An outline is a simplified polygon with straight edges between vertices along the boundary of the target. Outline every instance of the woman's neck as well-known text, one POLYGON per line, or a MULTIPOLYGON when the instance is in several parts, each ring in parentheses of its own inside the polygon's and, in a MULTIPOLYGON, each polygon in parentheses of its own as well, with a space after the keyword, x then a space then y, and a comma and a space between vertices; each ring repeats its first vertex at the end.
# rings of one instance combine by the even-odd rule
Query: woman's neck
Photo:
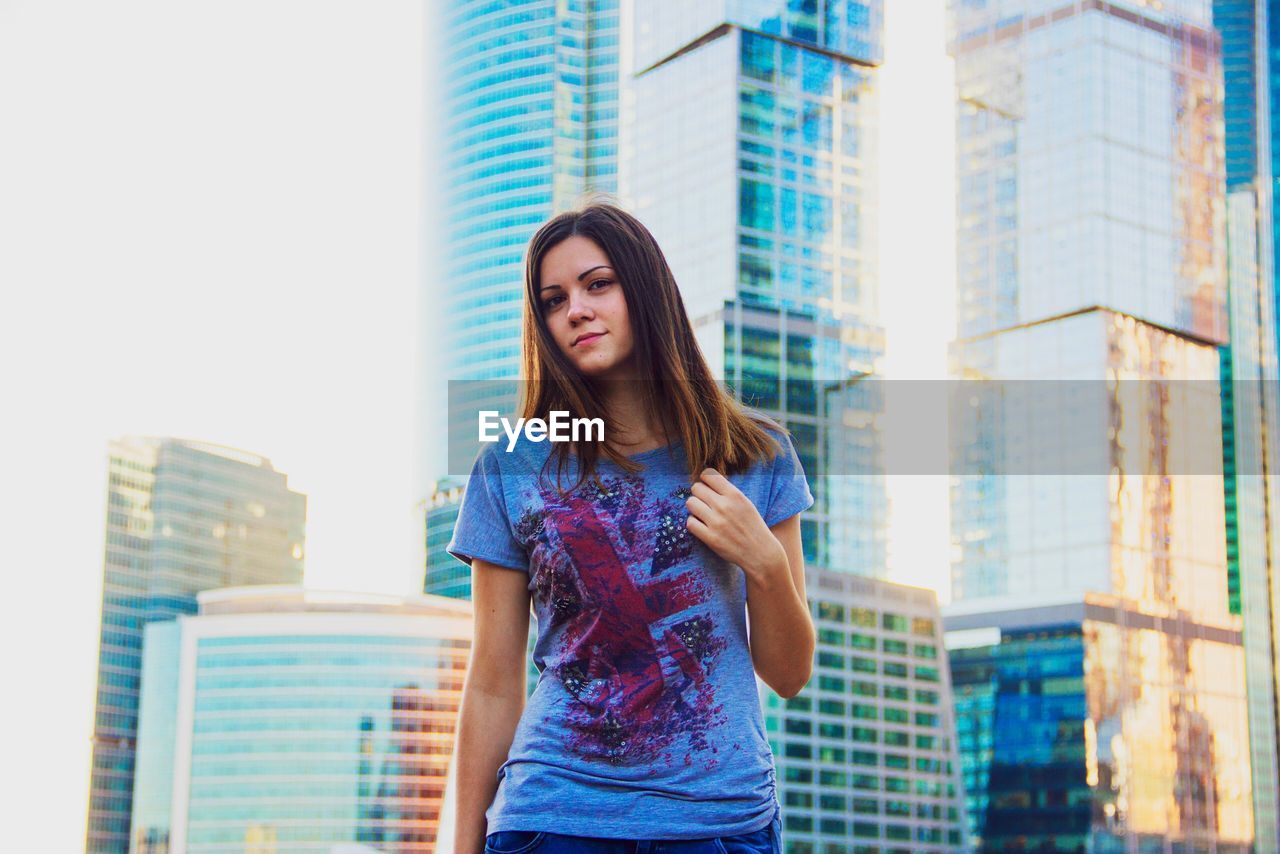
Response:
POLYGON ((607 438, 608 443, 623 454, 642 453, 668 444, 673 440, 664 433, 661 420, 648 404, 641 390, 641 381, 629 378, 625 380, 611 380, 603 384, 602 391, 606 407, 614 427, 614 435, 607 438))

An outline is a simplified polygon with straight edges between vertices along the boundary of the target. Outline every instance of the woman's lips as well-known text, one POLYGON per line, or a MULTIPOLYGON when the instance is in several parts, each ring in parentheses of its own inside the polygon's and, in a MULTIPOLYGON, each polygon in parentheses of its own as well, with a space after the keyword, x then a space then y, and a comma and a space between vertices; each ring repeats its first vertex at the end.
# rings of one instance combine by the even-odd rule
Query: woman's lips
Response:
POLYGON ((596 340, 600 337, 607 333, 602 332, 588 335, 583 337, 575 342, 572 346, 577 347, 586 345, 596 340))

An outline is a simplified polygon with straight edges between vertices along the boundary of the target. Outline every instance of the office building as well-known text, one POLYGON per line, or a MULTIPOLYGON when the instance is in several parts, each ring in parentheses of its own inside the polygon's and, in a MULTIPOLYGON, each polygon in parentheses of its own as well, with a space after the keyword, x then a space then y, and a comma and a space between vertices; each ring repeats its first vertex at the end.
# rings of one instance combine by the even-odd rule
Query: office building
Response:
POLYGON ((1133 850, 1211 850, 1224 853, 1254 851, 1243 653, 1239 628, 1209 625, 1189 614, 1155 615, 1120 597, 1089 594, 1078 601, 985 613, 960 607, 947 610, 946 627, 968 812, 982 850, 1124 851, 1133 850))
MULTIPOLYGON (((443 371, 451 405, 509 410, 511 396, 482 382, 515 379, 519 371, 525 247, 540 224, 575 204, 584 192, 616 192, 617 173, 619 20, 617 0, 534 0, 509 4, 488 0, 450 0, 441 9, 439 66, 443 88, 442 163, 432 166, 443 170, 441 233, 442 269, 427 279, 429 310, 444 317, 442 346, 430 353, 426 377, 443 371)), ((424 442, 445 440, 473 447, 474 424, 450 424, 445 400, 433 400, 423 409, 434 422, 418 430, 424 442)), ((422 448, 421 497, 429 495, 431 482, 445 475, 467 476, 434 446, 422 448)))
POLYGON ((619 166, 619 196, 654 233, 673 271, 713 374, 724 379, 741 399, 777 417, 790 430, 817 501, 801 522, 808 561, 875 577, 884 577, 887 507, 882 480, 832 468, 847 438, 848 382, 875 372, 885 351, 879 318, 876 235, 878 67, 882 59, 882 6, 880 2, 754 3, 725 0, 693 6, 668 1, 624 5, 624 19, 634 33, 623 67, 623 141, 619 166))
POLYGON ((424 593, 460 598, 469 600, 471 592, 471 571, 468 565, 457 560, 445 550, 452 536, 465 488, 465 479, 449 476, 432 483, 431 491, 425 503, 425 527, 426 567, 423 589, 424 593))
POLYGON ((1277 375, 1275 303, 1277 288, 1274 255, 1275 196, 1272 183, 1275 172, 1272 104, 1280 87, 1280 75, 1272 65, 1280 35, 1275 28, 1276 4, 1262 0, 1213 0, 1213 17, 1222 41, 1226 167, 1229 343, 1222 347, 1223 429, 1229 591, 1232 611, 1242 615, 1247 677, 1257 851, 1280 849, 1280 822, 1277 699, 1277 662, 1280 658, 1276 629, 1280 598, 1277 569, 1280 564, 1280 498, 1271 482, 1280 462, 1277 438, 1280 408, 1276 399, 1277 375))
POLYGON ((815 567, 806 567, 806 590, 818 635, 814 675, 800 695, 785 700, 761 686, 768 736, 775 756, 786 851, 801 854, 964 851, 963 793, 952 712, 951 686, 936 597, 932 591, 815 567))
POLYGON ((537 227, 589 189, 612 191, 616 186, 618 20, 616 2, 577 0, 536 0, 520 3, 498 3, 487 0, 449 0, 441 15, 446 51, 443 60, 446 117, 445 152, 448 260, 443 311, 449 319, 449 337, 443 348, 451 381, 515 377, 519 354, 524 248, 537 227))
POLYGON ((253 586, 201 592, 198 612, 146 627, 132 851, 136 854, 262 850, 339 850, 346 843, 386 852, 430 852, 434 849, 470 647, 471 611, 468 603, 442 597, 334 593, 279 586, 253 586))
POLYGON ((196 612, 196 594, 202 590, 239 584, 300 582, 303 570, 306 498, 289 489, 286 475, 274 469, 267 458, 235 449, 182 439, 128 437, 109 442, 104 571, 86 847, 87 852, 127 852, 129 845, 143 634, 146 624, 196 612))
POLYGON ((1220 406, 1221 346, 1228 340, 1226 223, 1223 184, 1221 45, 1208 2, 1115 3, 982 0, 950 4, 950 51, 957 63, 958 338, 951 350, 953 377, 1004 384, 1005 401, 982 400, 957 452, 959 476, 953 478, 953 605, 947 611, 947 628, 972 633, 951 652, 973 844, 984 847, 1054 845, 1070 850, 1120 850, 1167 845, 1243 851, 1254 842, 1248 747, 1240 739, 1245 713, 1239 618, 1229 610, 1220 406), (1038 443, 1053 459, 1027 452, 1038 443))

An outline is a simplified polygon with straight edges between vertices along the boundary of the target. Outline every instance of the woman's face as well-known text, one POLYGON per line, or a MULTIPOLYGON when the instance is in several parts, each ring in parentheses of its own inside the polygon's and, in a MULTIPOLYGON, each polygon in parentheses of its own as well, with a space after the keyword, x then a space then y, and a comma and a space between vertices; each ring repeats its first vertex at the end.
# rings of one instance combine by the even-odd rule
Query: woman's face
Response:
POLYGON ((632 369, 633 341, 627 306, 621 284, 607 257, 599 245, 589 238, 574 234, 549 249, 541 260, 539 304, 552 338, 565 356, 583 375, 595 378, 623 378, 629 376, 632 369))

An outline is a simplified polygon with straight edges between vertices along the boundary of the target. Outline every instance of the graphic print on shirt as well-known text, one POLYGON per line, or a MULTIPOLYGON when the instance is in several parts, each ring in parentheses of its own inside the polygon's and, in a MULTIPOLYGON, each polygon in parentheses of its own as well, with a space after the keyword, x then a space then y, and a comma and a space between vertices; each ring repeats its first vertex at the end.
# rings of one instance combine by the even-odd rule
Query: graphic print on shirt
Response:
POLYGON ((572 698, 565 720, 573 734, 568 747, 581 756, 621 764, 692 764, 695 760, 711 771, 721 762, 706 735, 728 721, 708 676, 727 640, 717 636, 714 618, 705 610, 680 619, 678 615, 711 601, 718 593, 703 564, 686 560, 694 554, 695 540, 686 528, 688 486, 651 497, 641 475, 603 477, 563 496, 548 488, 540 489, 543 508, 527 512, 516 524, 517 535, 528 545, 536 599, 559 635, 546 667, 572 698), (687 733, 693 750, 674 756, 676 738, 687 733))

